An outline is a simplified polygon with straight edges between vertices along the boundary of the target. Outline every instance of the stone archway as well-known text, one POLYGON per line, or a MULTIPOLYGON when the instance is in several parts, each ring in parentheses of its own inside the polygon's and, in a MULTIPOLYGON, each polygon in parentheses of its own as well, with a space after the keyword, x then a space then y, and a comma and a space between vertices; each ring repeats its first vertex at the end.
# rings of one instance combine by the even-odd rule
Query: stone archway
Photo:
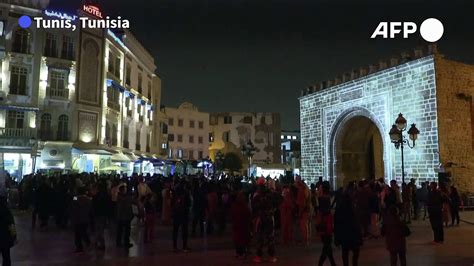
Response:
POLYGON ((384 147, 381 126, 370 114, 367 110, 361 109, 353 109, 340 116, 341 117, 334 126, 330 138, 330 176, 335 187, 345 186, 349 182, 364 179, 371 179, 385 177, 386 166, 384 164, 384 147))

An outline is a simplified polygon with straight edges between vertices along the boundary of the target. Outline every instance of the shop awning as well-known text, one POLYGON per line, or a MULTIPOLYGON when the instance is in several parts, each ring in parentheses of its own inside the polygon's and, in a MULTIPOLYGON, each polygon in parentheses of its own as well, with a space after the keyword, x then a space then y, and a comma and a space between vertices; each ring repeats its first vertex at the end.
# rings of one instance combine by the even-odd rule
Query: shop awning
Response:
POLYGON ((126 89, 117 82, 111 79, 107 79, 107 86, 109 86, 121 92, 124 92, 126 89))
POLYGON ((125 155, 129 158, 130 162, 134 162, 138 160, 140 158, 138 157, 134 154, 129 152, 125 152, 125 155))
POLYGON ((94 145, 83 143, 74 143, 72 148, 79 150, 81 153, 86 154, 105 155, 112 155, 118 153, 118 151, 116 151, 104 145, 100 145, 92 144, 94 145))
POLYGON ((39 110, 39 108, 35 107, 22 106, 8 105, 0 105, 0 109, 5 110, 23 111, 27 111, 38 112, 39 110))
POLYGON ((120 152, 120 153, 113 154, 111 157, 111 160, 115 162, 131 162, 131 161, 130 157, 120 152))

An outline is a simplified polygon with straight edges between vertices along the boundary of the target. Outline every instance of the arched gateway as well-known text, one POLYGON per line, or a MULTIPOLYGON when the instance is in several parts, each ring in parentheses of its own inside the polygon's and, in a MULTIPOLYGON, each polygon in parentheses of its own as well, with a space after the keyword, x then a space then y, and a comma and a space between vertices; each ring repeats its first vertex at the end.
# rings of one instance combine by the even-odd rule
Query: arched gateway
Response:
MULTIPOLYGON (((401 155, 391 142, 388 133, 398 114, 402 113, 409 123, 416 123, 420 133, 415 149, 405 149, 405 177, 416 178, 418 182, 436 180, 442 154, 445 161, 453 160, 452 148, 466 150, 466 141, 455 143, 449 137, 449 124, 454 122, 451 114, 443 110, 451 110, 449 102, 463 107, 464 102, 459 102, 451 84, 454 80, 449 79, 443 80, 439 72, 465 67, 445 60, 433 54, 423 57, 418 53, 413 59, 399 64, 392 62, 390 68, 385 63, 345 75, 341 77, 304 90, 300 99, 301 153, 302 160, 301 175, 303 179, 313 182, 320 177, 330 181, 334 187, 338 187, 350 180, 385 177, 386 181, 393 179, 401 180, 401 155)), ((469 123, 462 125, 467 135, 471 134, 469 123)), ((466 111, 462 113, 463 119, 468 119, 469 110, 466 106, 466 111)), ((459 79, 465 83, 471 77, 466 75, 459 79)), ((466 156, 461 159, 467 162, 472 157, 466 156)))
POLYGON ((350 108, 340 115, 334 124, 330 134, 329 147, 329 177, 335 187, 341 187, 351 181, 355 181, 363 179, 375 179, 385 176, 384 162, 386 158, 384 151, 383 136, 384 128, 374 115, 364 108, 350 108))

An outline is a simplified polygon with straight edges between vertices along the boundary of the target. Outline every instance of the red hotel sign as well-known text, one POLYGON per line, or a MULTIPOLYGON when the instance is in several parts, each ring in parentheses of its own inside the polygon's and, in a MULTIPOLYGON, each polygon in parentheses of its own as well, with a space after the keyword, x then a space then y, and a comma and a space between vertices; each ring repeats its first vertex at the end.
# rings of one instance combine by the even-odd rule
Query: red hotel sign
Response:
POLYGON ((103 19, 103 16, 101 11, 98 7, 91 5, 83 5, 83 11, 96 17, 99 18, 103 19))

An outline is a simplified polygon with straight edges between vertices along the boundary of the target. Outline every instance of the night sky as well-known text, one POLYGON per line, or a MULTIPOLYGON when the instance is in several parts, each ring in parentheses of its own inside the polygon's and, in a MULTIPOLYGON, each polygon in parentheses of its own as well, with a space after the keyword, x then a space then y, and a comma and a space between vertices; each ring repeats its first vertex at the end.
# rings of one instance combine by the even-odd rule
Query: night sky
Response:
MULTIPOLYGON (((439 50, 449 58, 474 64, 474 1, 420 1, 377 1, 329 0, 325 1, 285 0, 272 1, 258 0, 101 0, 100 5, 106 15, 121 16, 130 20, 133 33, 156 58, 157 73, 163 80, 162 105, 176 106, 183 101, 190 101, 204 111, 271 111, 280 113, 284 129, 299 129, 299 108, 298 99, 301 89, 334 77, 355 68, 368 65, 426 44, 416 32, 409 39, 371 40, 370 36, 380 21, 413 21, 420 25, 426 18, 435 17, 443 22, 445 30, 444 37, 438 42, 439 50)), ((80 6, 80 0, 51 0, 51 8, 72 11, 80 6)))

